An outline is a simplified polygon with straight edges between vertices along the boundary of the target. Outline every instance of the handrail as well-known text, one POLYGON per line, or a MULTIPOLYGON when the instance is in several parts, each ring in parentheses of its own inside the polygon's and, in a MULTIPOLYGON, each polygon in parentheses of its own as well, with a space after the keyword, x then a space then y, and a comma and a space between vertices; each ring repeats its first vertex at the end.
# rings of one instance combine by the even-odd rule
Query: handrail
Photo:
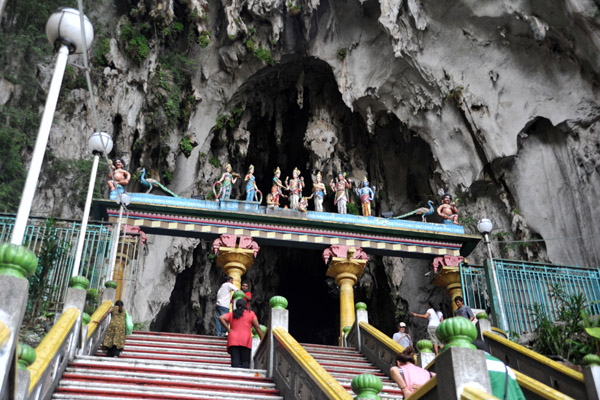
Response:
POLYGON ((278 341, 290 354, 316 384, 320 387, 327 398, 336 400, 343 399, 352 400, 353 398, 313 357, 283 328, 278 327, 273 328, 273 335, 278 341))
POLYGON ((2 349, 7 343, 10 338, 11 332, 9 328, 7 327, 3 321, 0 321, 0 349, 2 349))
POLYGON ((421 398, 427 395, 428 394, 437 387, 437 376, 433 376, 424 384, 420 387, 414 392, 405 398, 412 400, 416 400, 421 398))
POLYGON ((373 336, 379 341, 391 350, 397 354, 401 353, 405 348, 383 333, 371 325, 363 321, 359 322, 359 327, 367 332, 373 336))
POLYGON ((98 326, 98 323, 92 321, 99 321, 113 305, 113 301, 107 300, 101 304, 91 316, 90 321, 87 325, 88 330, 87 333, 87 340, 91 337, 98 326))
MULTIPOLYGON (((79 310, 74 307, 65 309, 58 320, 36 348, 36 359, 33 364, 28 367, 31 377, 29 391, 31 393, 38 383, 40 379, 45 373, 59 351, 65 346, 65 342, 72 339, 73 328, 79 316, 79 310)), ((62 357, 67 359, 66 362, 69 362, 68 357, 62 357)))
POLYGON ((517 377, 517 381, 520 387, 537 395, 542 398, 550 400, 575 400, 575 399, 560 392, 555 389, 540 382, 518 371, 513 369, 513 371, 517 377))
POLYGON ((509 340, 487 331, 482 332, 486 338, 496 341, 509 348, 530 358, 571 378, 584 383, 583 374, 559 363, 530 349, 509 340))
POLYGON ((499 400, 498 398, 476 386, 469 385, 465 387, 461 395, 460 399, 463 400, 499 400))

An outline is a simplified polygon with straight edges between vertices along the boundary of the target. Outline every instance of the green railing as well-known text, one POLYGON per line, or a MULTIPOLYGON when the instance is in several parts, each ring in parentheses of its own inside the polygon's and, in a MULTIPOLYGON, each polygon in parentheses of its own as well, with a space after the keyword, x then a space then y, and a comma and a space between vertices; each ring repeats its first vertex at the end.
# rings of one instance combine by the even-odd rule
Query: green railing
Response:
MULTIPOLYGON (((81 223, 76 221, 59 219, 51 226, 46 225, 47 218, 30 217, 25 233, 23 244, 39 256, 43 249, 45 240, 52 237, 64 251, 58 251, 52 261, 53 265, 50 269, 44 285, 47 289, 43 296, 47 304, 46 311, 60 311, 72 271, 78 237, 81 231, 81 223)), ((112 224, 104 223, 87 224, 86 236, 83 249, 81 267, 79 275, 85 276, 90 282, 90 288, 100 288, 106 273, 112 240, 112 224)), ((15 220, 14 215, 0 214, 0 242, 9 242, 15 220)))
MULTIPOLYGON (((557 318, 559 305, 551 296, 553 285, 559 285, 566 296, 584 294, 588 312, 595 316, 600 313, 600 270, 576 267, 506 260, 494 259, 499 287, 505 310, 506 318, 509 330, 520 334, 535 331, 535 321, 532 311, 534 304, 539 304, 553 321, 557 318)), ((486 309, 486 278, 484 268, 480 266, 466 265, 461 265, 460 269, 463 294, 466 304, 473 308, 486 309)))

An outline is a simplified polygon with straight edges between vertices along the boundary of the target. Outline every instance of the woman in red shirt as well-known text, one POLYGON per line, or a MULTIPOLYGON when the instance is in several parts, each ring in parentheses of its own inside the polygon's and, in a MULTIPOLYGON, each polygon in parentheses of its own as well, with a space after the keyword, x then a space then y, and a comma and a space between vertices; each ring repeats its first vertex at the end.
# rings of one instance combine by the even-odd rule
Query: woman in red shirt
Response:
POLYGON ((245 299, 240 299, 235 302, 236 307, 234 311, 223 315, 219 316, 219 320, 226 328, 228 332, 227 350, 231 357, 231 367, 249 368, 251 355, 252 343, 252 334, 251 329, 253 326, 258 334, 259 334, 261 341, 264 335, 261 329, 254 311, 248 311, 245 299))

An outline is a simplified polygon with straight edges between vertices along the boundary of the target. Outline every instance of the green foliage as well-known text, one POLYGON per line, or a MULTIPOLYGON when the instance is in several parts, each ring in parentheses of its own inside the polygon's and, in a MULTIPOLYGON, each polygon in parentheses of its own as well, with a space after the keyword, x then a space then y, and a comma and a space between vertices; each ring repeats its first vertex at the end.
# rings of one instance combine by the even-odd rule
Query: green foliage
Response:
POLYGON ((79 207, 84 207, 88 183, 93 161, 86 159, 54 159, 50 165, 50 176, 57 180, 62 178, 69 182, 71 189, 75 195, 74 199, 79 207))
POLYGON ((302 10, 301 6, 298 4, 292 1, 288 1, 287 4, 288 15, 298 15, 302 10))
POLYGON ((69 90, 86 88, 87 84, 85 76, 83 72, 81 73, 72 66, 67 64, 65 68, 62 86, 65 89, 69 90))
POLYGON ((169 184, 173 179, 173 174, 171 171, 167 170, 165 170, 162 174, 162 179, 164 180, 165 184, 169 184))
POLYGON ((337 52, 337 58, 341 61, 342 61, 346 58, 348 49, 344 48, 340 48, 337 52))
POLYGON ((445 96, 445 100, 454 102, 456 105, 460 105, 462 102, 462 97, 464 89, 464 87, 462 86, 457 86, 449 91, 445 96))
POLYGON ((244 110, 238 107, 234 107, 229 110, 229 112, 224 114, 219 114, 216 120, 215 124, 218 129, 222 129, 225 127, 235 128, 239 123, 244 110))
POLYGON ((347 210, 348 214, 357 215, 361 214, 360 213, 359 207, 356 204, 352 203, 347 203, 347 210))
POLYGON ((204 30, 200 33, 200 34, 198 38, 198 44, 201 46, 199 47, 206 48, 210 43, 210 34, 208 31, 204 30))
POLYGON ((251 27, 243 40, 243 42, 246 47, 255 57, 264 62, 270 65, 274 65, 274 61, 272 60, 272 56, 270 51, 262 46, 262 44, 257 45, 255 37, 256 33, 256 29, 251 27))
POLYGON ((70 248, 70 244, 58 237, 55 218, 51 217, 45 223, 41 250, 38 256, 38 266, 36 271, 29 279, 29 298, 28 309, 29 319, 33 320, 46 311, 48 297, 50 288, 48 285, 48 277, 50 272, 57 262, 67 254, 70 248))
POLYGON ((209 163, 216 168, 219 168, 221 165, 219 161, 216 157, 212 157, 209 159, 209 163))
POLYGON ((94 56, 91 61, 102 67, 108 66, 108 59, 107 57, 110 52, 110 38, 105 37, 95 40, 94 47, 94 56))
POLYGON ((179 144, 181 152, 185 155, 186 159, 190 156, 192 151, 196 144, 191 142, 191 140, 187 137, 185 137, 180 140, 179 144))
MULTIPOLYGON (((206 195, 206 199, 209 200, 213 200, 217 197, 215 195, 212 191, 210 192, 206 195)), ((209 254, 209 258, 210 260, 210 256, 209 254)))
POLYGON ((203 152, 201 152, 200 154, 199 152, 199 157, 206 157, 207 154, 203 152))
POLYGON ((600 340, 586 333, 585 326, 593 326, 585 310, 585 299, 582 293, 567 295, 559 284, 552 286, 550 295, 554 303, 558 305, 558 315, 556 321, 552 320, 542 306, 538 304, 534 304, 532 311, 537 325, 536 332, 538 336, 534 346, 535 350, 545 355, 557 355, 579 365, 585 355, 600 351, 600 340))
POLYGON ((146 59, 149 55, 150 51, 148 40, 151 36, 151 26, 147 23, 143 23, 134 25, 130 23, 121 26, 121 30, 120 39, 125 43, 125 52, 130 58, 139 63, 146 59))

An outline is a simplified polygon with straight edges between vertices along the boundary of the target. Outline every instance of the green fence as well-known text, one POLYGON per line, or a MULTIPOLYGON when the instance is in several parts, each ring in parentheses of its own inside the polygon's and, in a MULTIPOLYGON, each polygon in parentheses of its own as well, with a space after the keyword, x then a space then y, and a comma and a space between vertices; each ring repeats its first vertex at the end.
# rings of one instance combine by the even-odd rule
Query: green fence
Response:
MULTIPOLYGON (((533 305, 537 304, 543 307, 550 318, 556 321, 559 306, 558 302, 552 298, 552 286, 559 285, 567 297, 580 293, 584 295, 589 312, 594 315, 600 314, 600 270, 593 269, 498 259, 494 259, 500 292, 504 305, 507 323, 510 330, 520 334, 531 332, 535 329, 535 322, 532 312, 533 305)), ((463 294, 466 304, 473 308, 487 309, 486 278, 484 268, 480 266, 462 265, 460 269, 463 294)))
MULTIPOLYGON (((47 311, 60 311, 72 272, 78 238, 81 231, 81 223, 73 220, 55 219, 53 223, 49 224, 46 218, 31 217, 28 222, 23 243, 40 257, 45 248, 54 243, 53 253, 48 258, 51 264, 43 286, 45 290, 43 296, 47 311)), ((112 224, 104 223, 89 223, 87 227, 79 275, 84 276, 90 280, 90 288, 100 288, 107 273, 108 262, 113 235, 112 224)), ((15 219, 14 215, 0 214, 0 242, 9 242, 15 219)))

